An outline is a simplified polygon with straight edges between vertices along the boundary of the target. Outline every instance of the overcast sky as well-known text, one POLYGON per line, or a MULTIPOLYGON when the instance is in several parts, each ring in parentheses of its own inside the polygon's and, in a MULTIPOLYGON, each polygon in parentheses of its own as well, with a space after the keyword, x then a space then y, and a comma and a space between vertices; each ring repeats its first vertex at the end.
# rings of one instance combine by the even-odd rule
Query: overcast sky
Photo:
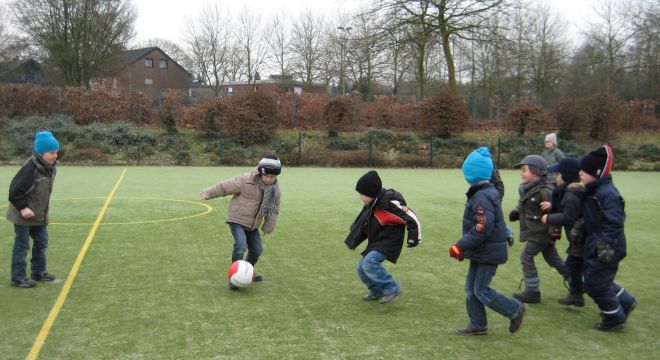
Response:
MULTIPOLYGON (((138 12, 138 20, 136 26, 137 37, 135 42, 141 42, 154 38, 164 38, 179 43, 185 17, 193 18, 205 4, 216 3, 225 8, 236 11, 245 6, 260 12, 264 19, 279 11, 292 15, 296 14, 303 10, 310 9, 331 18, 336 18, 339 12, 349 12, 359 9, 362 4, 371 2, 367 0, 234 0, 230 1, 224 0, 213 1, 207 0, 133 0, 138 12)), ((549 5, 561 13, 566 19, 568 26, 567 31, 576 38, 580 28, 585 28, 587 23, 593 21, 594 16, 593 7, 597 0, 545 0, 549 5)))

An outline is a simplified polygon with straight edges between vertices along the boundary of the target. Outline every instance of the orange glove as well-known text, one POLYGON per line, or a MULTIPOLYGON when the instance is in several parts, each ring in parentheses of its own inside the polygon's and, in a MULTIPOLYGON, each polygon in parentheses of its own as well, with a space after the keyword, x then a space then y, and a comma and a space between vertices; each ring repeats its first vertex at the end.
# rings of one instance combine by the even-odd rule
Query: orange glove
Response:
POLYGON ((457 243, 456 243, 449 248, 449 253, 450 257, 454 258, 459 261, 463 261, 463 253, 457 243))

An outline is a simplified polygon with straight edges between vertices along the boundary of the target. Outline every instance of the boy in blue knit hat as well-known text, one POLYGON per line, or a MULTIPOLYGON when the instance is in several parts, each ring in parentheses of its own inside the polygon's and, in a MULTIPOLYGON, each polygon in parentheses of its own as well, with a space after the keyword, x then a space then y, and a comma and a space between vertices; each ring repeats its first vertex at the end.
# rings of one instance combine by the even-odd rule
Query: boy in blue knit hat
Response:
POLYGON ((456 330, 458 335, 486 335, 488 326, 486 306, 510 319, 509 331, 514 334, 520 327, 527 310, 527 305, 506 296, 489 287, 498 265, 506 263, 508 257, 507 232, 501 205, 501 197, 494 185, 490 181, 493 169, 491 155, 487 147, 481 147, 470 154, 463 163, 462 169, 465 179, 471 185, 468 190, 462 226, 462 236, 449 250, 449 255, 459 261, 471 259, 465 285, 467 311, 470 321, 467 326, 456 330))
POLYGON ((60 145, 51 132, 45 131, 39 131, 35 136, 33 153, 23 165, 11 182, 9 192, 9 203, 6 218, 14 224, 15 236, 15 241, 12 253, 11 282, 13 286, 21 288, 31 288, 37 285, 35 281, 52 281, 56 278, 47 272, 46 263, 46 250, 48 246, 48 234, 47 230, 49 203, 56 171, 56 162, 60 145), (31 264, 31 279, 26 276, 26 257, 30 247, 30 236, 33 240, 31 264))

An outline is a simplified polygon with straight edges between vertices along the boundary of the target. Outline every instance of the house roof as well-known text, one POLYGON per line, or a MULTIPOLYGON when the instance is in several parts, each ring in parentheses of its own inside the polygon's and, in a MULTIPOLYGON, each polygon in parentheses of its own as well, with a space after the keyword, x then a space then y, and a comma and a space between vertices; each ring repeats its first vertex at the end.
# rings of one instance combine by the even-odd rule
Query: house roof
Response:
POLYGON ((158 47, 149 47, 145 48, 135 49, 128 50, 122 53, 121 57, 127 62, 128 66, 146 57, 150 53, 154 51, 158 51, 174 64, 187 73, 191 76, 193 75, 189 71, 179 64, 168 55, 164 51, 158 47))
POLYGON ((32 58, 27 58, 29 59, 16 60, 5 62, 0 62, 0 76, 2 76, 10 73, 29 63, 34 63, 39 64, 32 58))

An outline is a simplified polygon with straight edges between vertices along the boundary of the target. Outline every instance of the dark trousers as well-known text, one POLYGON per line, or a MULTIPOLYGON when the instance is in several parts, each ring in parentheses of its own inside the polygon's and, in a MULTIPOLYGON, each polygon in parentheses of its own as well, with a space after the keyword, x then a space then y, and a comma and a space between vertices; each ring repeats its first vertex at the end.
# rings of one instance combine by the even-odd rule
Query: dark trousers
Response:
POLYGON ((587 293, 597 304, 601 313, 602 323, 607 326, 614 326, 625 322, 629 312, 636 300, 623 288, 613 281, 618 270, 619 261, 603 262, 595 258, 589 258, 585 260, 584 277, 584 286, 587 293))
POLYGON ((26 269, 27 265, 26 258, 27 254, 30 249, 30 236, 33 240, 31 264, 31 270, 32 274, 40 274, 46 271, 46 250, 48 246, 48 237, 47 226, 28 226, 14 225, 15 233, 15 240, 12 254, 11 277, 11 281, 20 281, 26 278, 26 269))
POLYGON ((569 275, 569 274, 564 263, 564 261, 558 253, 554 242, 546 244, 541 244, 528 241, 525 246, 520 256, 521 263, 524 276, 525 279, 538 278, 538 272, 533 258, 540 253, 542 254, 545 260, 550 266, 554 268, 566 279, 569 275))
POLYGON ((584 263, 583 258, 578 256, 568 255, 565 261, 565 266, 567 270, 568 274, 569 294, 580 295, 584 292, 583 285, 583 271, 584 263))

